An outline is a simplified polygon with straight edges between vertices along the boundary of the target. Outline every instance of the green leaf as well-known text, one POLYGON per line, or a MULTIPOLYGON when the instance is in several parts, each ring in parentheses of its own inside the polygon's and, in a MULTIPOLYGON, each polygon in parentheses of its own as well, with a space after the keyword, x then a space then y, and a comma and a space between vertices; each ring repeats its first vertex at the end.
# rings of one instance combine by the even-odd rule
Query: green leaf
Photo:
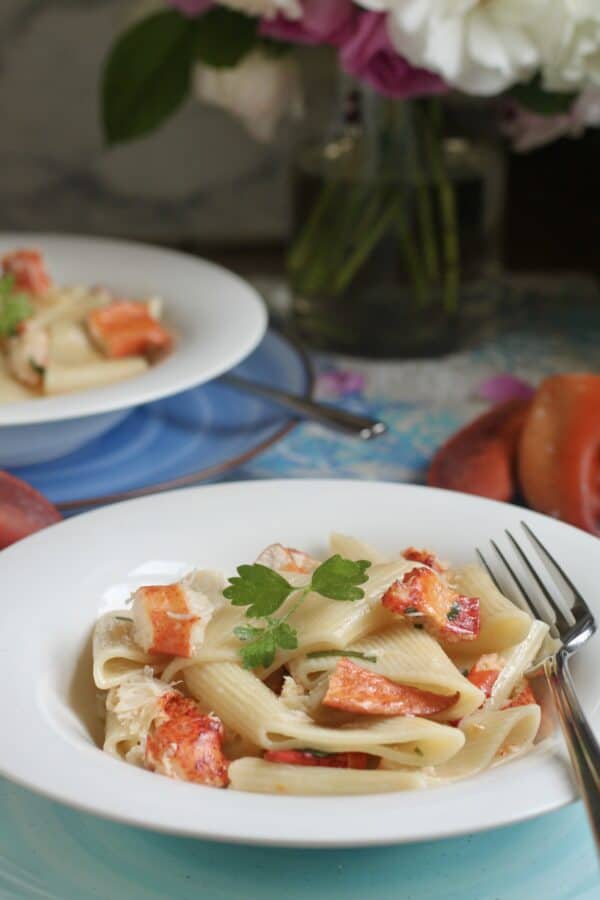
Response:
POLYGON ((249 617, 260 618, 268 616, 277 610, 294 589, 281 575, 271 569, 258 563, 251 565, 243 565, 237 568, 238 577, 229 578, 230 586, 224 590, 224 596, 237 606, 249 606, 245 614, 249 617))
POLYGON ((105 65, 102 83, 102 118, 106 139, 110 144, 140 137, 157 127, 180 106, 189 89, 191 68, 193 63, 197 24, 173 9, 159 12, 135 24, 120 37, 112 48, 105 65))
POLYGON ((330 657, 340 657, 355 658, 370 662, 377 663, 377 657, 373 655, 369 655, 359 651, 343 650, 324 650, 322 651, 314 651, 307 654, 307 658, 316 659, 330 657))
POLYGON ((219 7, 209 11, 196 22, 195 51, 196 57, 207 65, 218 68, 230 68, 236 66, 244 56, 248 54, 257 41, 258 20, 233 10, 219 7))
POLYGON ((285 623, 281 623, 276 625, 272 630, 273 637, 276 643, 279 648, 292 650, 298 647, 297 631, 285 623))
POLYGON ((11 275, 5 275, 0 280, 0 337, 8 337, 14 335, 19 324, 33 314, 33 308, 27 296, 23 294, 13 293, 14 277, 11 275))
POLYGON ((523 107, 541 116, 551 116, 568 113, 577 97, 577 93, 555 92, 547 91, 542 87, 540 75, 536 75, 529 83, 514 85, 507 93, 523 107))
POLYGON ((261 667, 269 667, 274 660, 277 647, 275 640, 272 634, 269 630, 263 630, 260 636, 253 641, 242 647, 240 654, 243 666, 247 669, 253 669, 261 667))
POLYGON ((251 669, 262 667, 268 667, 273 663, 277 648, 286 649, 295 649, 298 645, 297 632, 285 623, 277 620, 272 620, 267 628, 262 629, 249 626, 240 626, 234 629, 234 633, 240 640, 249 642, 240 650, 240 655, 244 668, 251 669))
POLYGON ((316 569, 312 577, 312 590, 328 598, 343 601, 353 601, 364 597, 364 591, 355 586, 365 583, 369 578, 365 573, 367 568, 372 564, 368 561, 361 560, 356 562, 344 559, 338 554, 330 558, 316 569))
POLYGON ((257 628, 250 626, 239 626, 234 629, 234 634, 240 641, 249 641, 264 633, 265 629, 257 628))

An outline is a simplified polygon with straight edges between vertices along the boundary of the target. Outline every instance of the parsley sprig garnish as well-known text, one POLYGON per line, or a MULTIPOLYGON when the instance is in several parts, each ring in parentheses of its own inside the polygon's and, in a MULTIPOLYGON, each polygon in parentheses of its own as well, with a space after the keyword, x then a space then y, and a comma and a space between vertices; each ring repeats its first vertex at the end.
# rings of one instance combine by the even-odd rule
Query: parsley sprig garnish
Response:
POLYGON ((327 598, 343 602, 351 602, 364 597, 364 592, 359 586, 367 581, 366 569, 371 565, 367 560, 351 561, 336 555, 323 562, 313 573, 310 580, 302 586, 293 586, 281 575, 273 570, 258 563, 240 566, 237 570, 238 575, 229 579, 230 586, 225 589, 224 596, 236 606, 247 606, 246 618, 264 620, 263 628, 254 625, 240 626, 234 629, 234 633, 245 645, 239 650, 243 666, 248 669, 263 667, 268 668, 273 662, 278 649, 295 649, 298 645, 297 631, 287 622, 311 591, 327 598), (272 616, 294 594, 294 600, 284 616, 277 617, 272 616))
POLYGON ((0 337, 9 337, 15 334, 19 323, 30 316, 34 312, 27 296, 14 291, 14 276, 8 274, 0 277, 0 337))

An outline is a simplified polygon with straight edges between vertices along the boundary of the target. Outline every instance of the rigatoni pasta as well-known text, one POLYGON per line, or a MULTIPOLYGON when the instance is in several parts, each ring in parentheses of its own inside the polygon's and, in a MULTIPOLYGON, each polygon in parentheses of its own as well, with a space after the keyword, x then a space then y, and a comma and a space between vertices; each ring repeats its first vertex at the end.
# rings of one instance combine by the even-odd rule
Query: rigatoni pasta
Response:
POLYGON ((104 615, 96 625, 93 642, 95 683, 106 694, 105 751, 122 760, 185 781, 253 792, 296 794, 360 794, 424 788, 474 774, 531 749, 538 732, 541 711, 527 677, 547 638, 548 627, 523 613, 501 594, 479 566, 449 569, 430 551, 410 547, 390 559, 355 538, 337 534, 331 537, 331 556, 324 561, 276 543, 261 553, 254 564, 241 565, 228 581, 215 572, 196 571, 175 585, 143 586, 132 595, 130 609, 104 615))

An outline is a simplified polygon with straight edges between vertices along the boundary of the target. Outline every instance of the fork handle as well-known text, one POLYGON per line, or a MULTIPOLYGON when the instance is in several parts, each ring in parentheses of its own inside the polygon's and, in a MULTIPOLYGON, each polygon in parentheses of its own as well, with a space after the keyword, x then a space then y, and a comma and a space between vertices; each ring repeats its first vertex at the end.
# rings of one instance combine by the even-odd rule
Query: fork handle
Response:
POLYGON ((544 661, 544 669, 555 703, 581 796, 584 801, 598 852, 600 853, 600 747, 594 735, 578 700, 567 662, 568 654, 563 650, 544 661))

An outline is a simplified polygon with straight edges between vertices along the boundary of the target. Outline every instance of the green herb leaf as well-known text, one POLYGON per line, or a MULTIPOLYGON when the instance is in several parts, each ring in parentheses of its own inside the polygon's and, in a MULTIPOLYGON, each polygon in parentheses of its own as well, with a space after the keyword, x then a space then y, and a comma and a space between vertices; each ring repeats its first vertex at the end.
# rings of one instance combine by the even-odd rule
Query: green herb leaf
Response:
POLYGON ((330 657, 340 657, 355 658, 370 662, 377 663, 377 657, 373 655, 369 655, 359 651, 343 650, 324 650, 322 651, 314 651, 307 654, 307 658, 316 659, 330 657))
POLYGON ((282 649, 296 649, 298 646, 297 631, 286 623, 283 622, 276 625, 272 628, 272 633, 277 644, 282 649))
POLYGON ((263 618, 269 616, 279 608, 294 589, 282 576, 268 567, 256 563, 252 565, 243 565, 237 568, 238 577, 229 578, 230 586, 224 590, 224 596, 236 606, 249 606, 245 616, 255 618, 263 618))
POLYGON ((8 337, 14 335, 20 322, 32 315, 33 308, 27 296, 13 291, 14 279, 13 275, 5 275, 0 280, 0 337, 8 337))
POLYGON ((297 632, 285 623, 275 620, 263 629, 241 626, 233 630, 237 637, 244 641, 248 641, 241 650, 240 654, 244 668, 253 669, 260 667, 267 668, 273 663, 277 649, 295 649, 298 645, 297 632))
POLYGON ((371 562, 362 560, 354 562, 343 558, 338 554, 330 558, 316 569, 312 576, 311 589, 320 594, 331 599, 342 601, 353 601, 364 597, 364 591, 356 586, 366 582, 369 578, 365 573, 371 562))
POLYGON ((508 92, 509 96, 518 102, 523 107, 541 116, 551 116, 568 113, 577 97, 577 93, 547 91, 542 87, 540 75, 536 75, 530 82, 513 86, 508 92))
POLYGON ((157 127, 180 106, 189 89, 191 69, 195 56, 196 24, 173 9, 157 13, 135 24, 120 37, 112 48, 106 62, 102 82, 102 119, 106 139, 111 144, 138 138, 157 127))
POLYGON ((258 628, 250 626, 239 626, 234 629, 234 634, 240 641, 250 641, 264 633, 265 629, 258 628))
POLYGON ((420 747, 416 746, 414 749, 414 753, 423 758, 424 754, 420 747))
POLYGON ((258 40, 257 32, 259 20, 234 10, 219 7, 209 11, 196 22, 195 50, 197 58, 207 65, 218 68, 230 68, 236 66, 244 56, 248 54, 258 40))
POLYGON ((460 615, 461 609, 460 605, 457 603, 453 603, 449 610, 447 614, 447 618, 450 622, 454 620, 460 615))

